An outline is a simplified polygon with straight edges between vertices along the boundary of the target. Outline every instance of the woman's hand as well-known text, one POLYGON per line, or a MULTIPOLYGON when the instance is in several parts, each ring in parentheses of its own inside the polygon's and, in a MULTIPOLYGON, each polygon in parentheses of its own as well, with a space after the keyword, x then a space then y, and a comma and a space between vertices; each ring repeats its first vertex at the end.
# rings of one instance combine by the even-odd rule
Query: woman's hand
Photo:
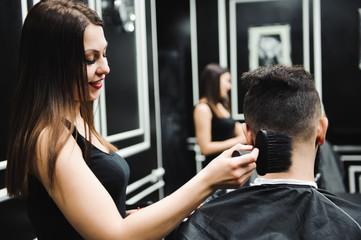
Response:
POLYGON ((234 188, 238 188, 242 186, 249 178, 253 173, 253 172, 256 167, 256 161, 259 152, 257 148, 253 149, 253 146, 247 145, 238 144, 233 147, 223 152, 216 158, 209 163, 199 174, 205 174, 208 182, 213 190, 221 189, 234 188), (249 154, 245 154, 241 156, 233 157, 232 159, 232 153, 236 150, 252 150, 249 154))

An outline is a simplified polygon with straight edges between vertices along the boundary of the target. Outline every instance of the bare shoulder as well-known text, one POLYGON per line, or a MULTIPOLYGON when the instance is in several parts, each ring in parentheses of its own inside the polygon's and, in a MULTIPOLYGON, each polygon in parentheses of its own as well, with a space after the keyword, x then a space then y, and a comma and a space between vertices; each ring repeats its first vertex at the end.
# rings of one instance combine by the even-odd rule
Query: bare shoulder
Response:
POLYGON ((58 135, 56 135, 55 130, 49 127, 44 128, 40 133, 37 142, 37 149, 38 157, 42 158, 43 154, 47 155, 50 148, 53 148, 55 143, 64 143, 64 146, 68 144, 74 145, 76 142, 74 138, 70 136, 70 132, 69 129, 64 126, 64 127, 60 129, 60 131, 58 135))
POLYGON ((193 114, 194 122, 196 126, 197 129, 202 128, 206 125, 203 124, 210 124, 210 123, 212 119, 212 113, 210 107, 205 103, 198 103, 195 108, 193 114))
POLYGON ((195 107, 194 111, 196 115, 197 114, 201 114, 204 115, 204 114, 208 115, 211 114, 211 110, 208 104, 203 102, 199 102, 195 107))
POLYGON ((37 143, 37 167, 40 178, 44 185, 49 181, 48 176, 48 167, 50 163, 50 156, 54 150, 59 152, 56 152, 56 165, 63 164, 68 160, 74 158, 71 156, 76 156, 75 159, 83 159, 81 150, 75 140, 70 134, 69 130, 65 126, 61 130, 59 136, 54 136, 54 130, 49 127, 43 129, 40 134, 37 143))

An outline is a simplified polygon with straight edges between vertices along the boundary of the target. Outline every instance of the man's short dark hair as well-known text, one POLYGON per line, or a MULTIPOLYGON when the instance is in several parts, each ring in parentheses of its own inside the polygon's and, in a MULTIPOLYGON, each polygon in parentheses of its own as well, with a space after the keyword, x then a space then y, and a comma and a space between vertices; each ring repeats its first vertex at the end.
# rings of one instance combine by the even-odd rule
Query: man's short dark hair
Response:
POLYGON ((284 132, 291 136, 294 141, 301 140, 308 140, 314 133, 317 121, 321 114, 321 103, 312 75, 301 66, 291 66, 293 67, 279 65, 275 65, 270 67, 260 67, 255 70, 244 73, 241 78, 242 83, 248 89, 244 101, 244 110, 245 120, 254 135, 260 129, 272 130, 284 132))

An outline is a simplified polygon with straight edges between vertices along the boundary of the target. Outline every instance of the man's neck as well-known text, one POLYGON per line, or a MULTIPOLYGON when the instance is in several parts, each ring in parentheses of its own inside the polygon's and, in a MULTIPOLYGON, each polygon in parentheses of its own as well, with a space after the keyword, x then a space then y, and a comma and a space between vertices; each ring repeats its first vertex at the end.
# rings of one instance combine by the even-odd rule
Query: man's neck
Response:
POLYGON ((268 179, 294 179, 304 181, 314 181, 314 164, 317 150, 312 143, 304 143, 300 144, 298 143, 293 145, 291 163, 291 167, 286 171, 278 173, 269 173, 265 175, 260 177, 268 179))

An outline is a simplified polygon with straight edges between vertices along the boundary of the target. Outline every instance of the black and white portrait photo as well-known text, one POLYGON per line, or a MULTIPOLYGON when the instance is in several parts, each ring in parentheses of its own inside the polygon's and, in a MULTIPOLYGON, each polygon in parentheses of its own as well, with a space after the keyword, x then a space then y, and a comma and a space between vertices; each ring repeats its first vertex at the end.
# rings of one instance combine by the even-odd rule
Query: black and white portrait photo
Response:
POLYGON ((288 25, 274 25, 270 26, 250 27, 249 30, 249 65, 251 70, 256 68, 259 66, 269 66, 277 64, 291 65, 291 59, 290 26, 288 25))

